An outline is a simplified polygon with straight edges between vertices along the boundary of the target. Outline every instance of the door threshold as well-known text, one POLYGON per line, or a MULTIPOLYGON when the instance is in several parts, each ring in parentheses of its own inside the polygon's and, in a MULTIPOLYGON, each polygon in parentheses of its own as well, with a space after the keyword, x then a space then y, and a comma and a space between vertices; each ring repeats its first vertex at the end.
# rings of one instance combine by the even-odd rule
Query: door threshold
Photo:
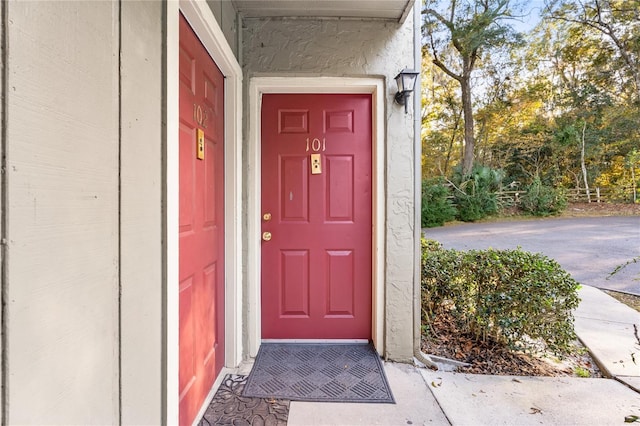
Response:
POLYGON ((324 343, 347 344, 353 344, 355 343, 360 344, 369 343, 369 339, 262 339, 261 342, 264 343, 304 343, 315 344, 324 343))

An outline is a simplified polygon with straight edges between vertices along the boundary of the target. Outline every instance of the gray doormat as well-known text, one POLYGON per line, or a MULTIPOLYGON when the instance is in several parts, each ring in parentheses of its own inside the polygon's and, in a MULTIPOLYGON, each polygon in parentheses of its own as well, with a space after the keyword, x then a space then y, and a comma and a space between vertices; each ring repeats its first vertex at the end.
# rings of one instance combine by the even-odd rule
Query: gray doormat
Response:
POLYGON ((221 425, 255 425, 286 426, 288 420, 289 406, 289 401, 241 396, 246 383, 247 376, 231 375, 226 375, 208 407, 198 426, 221 425))
POLYGON ((390 387, 386 378, 380 358, 370 344, 324 344, 262 343, 243 392, 244 396, 285 399, 300 401, 337 402, 395 403, 390 387))

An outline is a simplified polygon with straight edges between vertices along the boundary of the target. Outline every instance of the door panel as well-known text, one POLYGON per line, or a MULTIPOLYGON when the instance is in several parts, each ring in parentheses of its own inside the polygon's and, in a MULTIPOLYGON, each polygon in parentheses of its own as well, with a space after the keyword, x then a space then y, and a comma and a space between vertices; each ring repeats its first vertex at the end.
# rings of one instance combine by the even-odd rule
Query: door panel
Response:
POLYGON ((298 318, 307 318, 309 315, 309 308, 310 304, 309 297, 309 250, 281 250, 282 269, 282 278, 280 281, 281 286, 278 290, 282 298, 281 302, 282 306, 281 314, 283 317, 298 318))
POLYGON ((281 166, 280 181, 277 186, 280 190, 279 197, 281 201, 281 220, 284 221, 308 222, 308 211, 309 203, 307 190, 309 185, 308 178, 309 171, 308 166, 309 161, 308 156, 281 156, 280 161, 281 166), (296 194, 295 200, 293 194, 296 194))
POLYGON ((351 317, 355 316, 354 299, 356 290, 354 279, 355 274, 354 255, 352 250, 327 250, 328 285, 327 306, 327 316, 338 317, 340 316, 351 317))
POLYGON ((179 422, 185 425, 193 422, 223 365, 224 355, 224 204, 223 121, 223 76, 186 21, 181 15, 180 20, 180 57, 179 66, 180 84, 179 101, 180 105, 179 172, 179 273, 180 279, 179 300, 179 422), (204 131, 204 159, 198 159, 197 131, 204 131))
POLYGON ((271 241, 262 241, 262 338, 308 339, 353 338, 367 339, 371 338, 372 250, 372 208, 371 179, 372 143, 371 96, 358 94, 341 95, 269 94, 262 97, 262 213, 271 213, 271 220, 263 220, 262 231, 271 233, 271 241), (312 173, 311 154, 320 154, 321 174, 312 173))
POLYGON ((348 156, 326 156, 326 166, 329 183, 327 190, 327 216, 325 220, 328 222, 353 222, 354 189, 353 185, 354 157, 350 155, 348 156))

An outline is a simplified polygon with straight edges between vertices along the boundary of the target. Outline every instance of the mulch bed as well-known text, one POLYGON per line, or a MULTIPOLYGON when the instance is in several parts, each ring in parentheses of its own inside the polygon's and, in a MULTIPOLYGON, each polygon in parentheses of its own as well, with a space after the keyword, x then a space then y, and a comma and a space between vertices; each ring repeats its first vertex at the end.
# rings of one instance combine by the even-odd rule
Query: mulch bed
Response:
POLYGON ((630 294, 611 290, 603 290, 604 292, 637 311, 640 312, 640 296, 630 294))
POLYGON ((483 342, 477 342, 474 337, 459 330, 451 316, 441 313, 431 324, 431 330, 428 336, 423 336, 422 343, 422 352, 472 364, 468 367, 457 368, 458 372, 477 374, 531 376, 575 376, 576 366, 580 370, 589 372, 589 377, 601 377, 601 374, 588 353, 568 356, 562 360, 558 360, 550 354, 539 354, 535 356, 520 352, 513 352, 504 346, 491 341, 483 342))

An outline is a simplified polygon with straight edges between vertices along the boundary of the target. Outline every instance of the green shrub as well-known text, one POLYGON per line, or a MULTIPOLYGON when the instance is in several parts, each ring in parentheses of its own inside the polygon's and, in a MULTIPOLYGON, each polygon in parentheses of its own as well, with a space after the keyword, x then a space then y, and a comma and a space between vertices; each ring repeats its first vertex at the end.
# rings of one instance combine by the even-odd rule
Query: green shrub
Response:
POLYGON ((469 222, 476 221, 495 213, 498 211, 497 193, 500 189, 503 177, 503 171, 492 169, 488 167, 475 165, 470 175, 462 176, 458 168, 453 178, 454 182, 458 189, 454 192, 455 202, 458 212, 458 218, 463 221, 469 222))
POLYGON ((460 251, 443 249, 437 242, 422 240, 422 321, 427 327, 432 318, 446 311, 454 316, 461 330, 472 334, 478 340, 491 340, 504 344, 514 350, 533 350, 542 342, 549 350, 560 355, 570 352, 575 337, 572 311, 579 303, 577 292, 579 284, 553 260, 541 255, 518 250, 484 250, 460 251))
POLYGON ((520 209, 537 216, 547 216, 557 214, 566 209, 567 205, 567 199, 563 191, 543 184, 539 178, 535 178, 531 185, 526 188, 526 193, 520 197, 518 205, 520 209))
POLYGON ((497 203, 495 194, 492 194, 484 192, 478 192, 470 194, 460 194, 456 196, 456 204, 458 212, 458 217, 461 221, 470 222, 477 221, 497 212, 497 203))
POLYGON ((455 219, 457 211, 449 198, 450 194, 449 188, 443 184, 442 179, 428 179, 423 181, 422 186, 422 204, 421 217, 422 227, 432 227, 445 225, 444 223, 455 219))

